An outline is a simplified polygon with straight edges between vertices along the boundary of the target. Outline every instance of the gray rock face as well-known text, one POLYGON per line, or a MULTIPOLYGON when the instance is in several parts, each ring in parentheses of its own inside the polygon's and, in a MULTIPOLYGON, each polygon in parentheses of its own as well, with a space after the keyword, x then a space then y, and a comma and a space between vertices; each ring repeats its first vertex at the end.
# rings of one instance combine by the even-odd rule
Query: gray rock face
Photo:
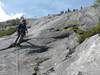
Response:
POLYGON ((75 51, 75 52, 69 60, 66 60, 62 63, 58 65, 57 65, 55 69, 56 69, 57 75, 81 75, 81 74, 78 73, 82 73, 82 75, 94 75, 99 75, 100 67, 99 63, 100 64, 99 58, 100 60, 100 54, 99 56, 100 50, 99 51, 100 47, 99 48, 100 42, 99 44, 100 37, 97 35, 96 35, 87 40, 76 48, 75 51))
POLYGON ((100 60, 99 62, 100 56, 100 36, 98 35, 93 36, 87 39, 81 44, 80 45, 77 41, 78 37, 77 33, 73 30, 72 30, 74 25, 76 25, 80 28, 84 28, 86 31, 90 29, 91 28, 96 27, 96 26, 99 22, 100 8, 96 8, 88 7, 89 8, 85 8, 79 11, 71 12, 66 14, 58 15, 53 15, 45 17, 38 19, 28 19, 28 25, 32 27, 28 30, 29 32, 26 37, 25 36, 26 41, 22 42, 21 46, 11 48, 7 48, 8 46, 14 42, 17 36, 14 34, 10 36, 1 37, 0 40, 0 75, 12 75, 16 74, 21 75, 32 75, 32 74, 34 71, 34 65, 35 67, 36 63, 39 63, 39 71, 41 74, 42 75, 99 75, 100 73, 100 60), (68 24, 71 22, 78 22, 81 24, 68 24), (67 29, 72 29, 70 30, 66 30, 67 29), (61 29, 65 29, 65 30, 61 30, 61 29))

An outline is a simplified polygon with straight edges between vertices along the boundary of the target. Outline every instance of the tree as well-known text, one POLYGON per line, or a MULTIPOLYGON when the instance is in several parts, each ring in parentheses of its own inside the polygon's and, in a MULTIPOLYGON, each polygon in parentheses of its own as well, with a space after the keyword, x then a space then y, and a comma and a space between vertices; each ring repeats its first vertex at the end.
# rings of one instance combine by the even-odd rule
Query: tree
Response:
POLYGON ((18 25, 20 21, 20 19, 18 18, 16 18, 16 24, 18 25))
POLYGON ((83 7, 81 5, 81 9, 83 9, 83 7))
POLYGON ((16 20, 15 19, 11 21, 12 26, 13 25, 16 25, 16 20))
POLYGON ((100 0, 96 0, 96 3, 99 4, 100 4, 100 0))
POLYGON ((60 14, 64 14, 64 11, 61 11, 60 14))
POLYGON ((71 11, 68 7, 68 12, 72 12, 71 11))
POLYGON ((77 9, 73 9, 73 12, 77 11, 75 10, 77 9))
POLYGON ((50 14, 47 15, 50 16, 50 14))
POLYGON ((65 11, 65 13, 66 15, 67 11, 65 11))
POLYGON ((100 6, 100 0, 96 0, 94 3, 93 7, 95 7, 95 8, 99 6, 100 6))

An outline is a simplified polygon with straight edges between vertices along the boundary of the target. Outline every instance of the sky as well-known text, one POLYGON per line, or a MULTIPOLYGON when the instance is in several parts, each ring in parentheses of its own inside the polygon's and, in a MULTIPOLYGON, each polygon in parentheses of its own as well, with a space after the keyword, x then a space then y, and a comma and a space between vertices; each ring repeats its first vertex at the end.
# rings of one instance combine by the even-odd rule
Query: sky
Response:
POLYGON ((93 5, 93 4, 95 0, 0 0, 0 22, 3 21, 5 21, 9 19, 14 19, 18 17, 18 18, 22 16, 22 14, 25 18, 29 18, 40 17, 47 16, 49 14, 56 14, 61 12, 59 11, 64 11, 68 9, 68 8, 73 9, 78 9, 82 6, 85 7, 93 5))

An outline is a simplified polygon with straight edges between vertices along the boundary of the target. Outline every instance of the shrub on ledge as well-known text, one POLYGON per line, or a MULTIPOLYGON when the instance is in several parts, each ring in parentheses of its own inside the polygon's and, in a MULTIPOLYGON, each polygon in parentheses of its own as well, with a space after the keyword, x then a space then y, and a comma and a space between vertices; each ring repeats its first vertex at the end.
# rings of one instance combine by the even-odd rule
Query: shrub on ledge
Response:
POLYGON ((97 27, 93 28, 86 32, 85 32, 82 34, 80 35, 79 33, 78 42, 81 43, 85 40, 85 39, 90 37, 98 33, 100 33, 100 24, 98 24, 97 27))

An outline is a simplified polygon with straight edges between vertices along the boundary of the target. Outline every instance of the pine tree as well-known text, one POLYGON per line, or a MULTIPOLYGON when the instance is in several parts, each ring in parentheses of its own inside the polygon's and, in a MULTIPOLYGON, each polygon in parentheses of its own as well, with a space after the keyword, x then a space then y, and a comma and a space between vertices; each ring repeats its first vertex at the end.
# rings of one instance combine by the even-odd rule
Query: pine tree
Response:
POLYGON ((100 0, 97 0, 95 1, 93 6, 96 7, 100 6, 100 0))
POLYGON ((72 12, 71 11, 68 7, 68 12, 72 12))
POLYGON ((81 9, 83 9, 83 7, 81 5, 81 9))
POLYGON ((65 13, 66 15, 67 11, 65 11, 65 13))
POLYGON ((64 11, 61 11, 60 14, 64 14, 64 11))

